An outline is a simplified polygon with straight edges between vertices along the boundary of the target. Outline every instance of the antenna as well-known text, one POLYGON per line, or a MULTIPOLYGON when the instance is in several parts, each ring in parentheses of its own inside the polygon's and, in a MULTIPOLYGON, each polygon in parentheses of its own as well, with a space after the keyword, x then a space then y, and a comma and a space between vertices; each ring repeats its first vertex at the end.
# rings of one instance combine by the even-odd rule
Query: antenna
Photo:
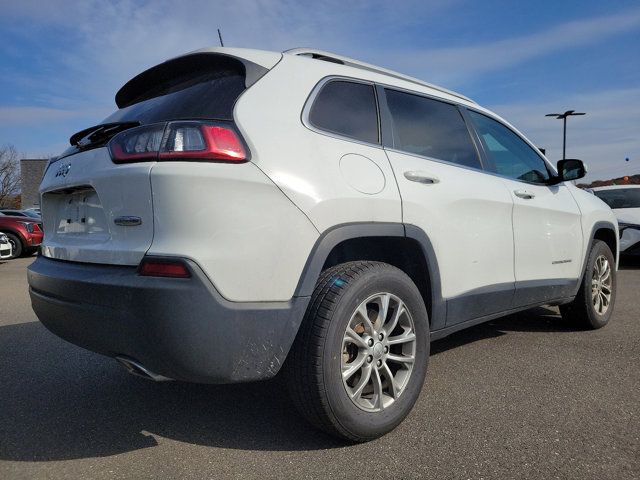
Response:
POLYGON ((224 47, 224 45, 221 32, 219 28, 217 30, 218 34, 221 47, 224 47))

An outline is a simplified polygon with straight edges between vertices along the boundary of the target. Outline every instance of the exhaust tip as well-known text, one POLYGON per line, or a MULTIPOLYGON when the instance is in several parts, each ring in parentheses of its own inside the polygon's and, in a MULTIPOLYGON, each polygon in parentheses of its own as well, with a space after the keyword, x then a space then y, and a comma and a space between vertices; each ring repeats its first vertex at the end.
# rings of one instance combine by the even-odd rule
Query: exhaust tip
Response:
POLYGON ((173 379, 151 372, 151 371, 138 362, 130 358, 121 356, 114 357, 130 374, 147 379, 152 381, 159 382, 172 381, 173 379))

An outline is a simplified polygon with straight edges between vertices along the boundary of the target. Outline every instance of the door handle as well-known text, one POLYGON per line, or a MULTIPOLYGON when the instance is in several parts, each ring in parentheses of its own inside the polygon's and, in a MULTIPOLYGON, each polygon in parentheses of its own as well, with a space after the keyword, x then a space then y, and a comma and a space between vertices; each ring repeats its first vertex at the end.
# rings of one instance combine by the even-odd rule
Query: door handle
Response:
POLYGON ((535 196, 535 194, 525 190, 515 190, 514 193, 516 196, 525 199, 533 199, 535 196))
POLYGON ((407 180, 424 184, 434 184, 439 183, 439 179, 426 173, 417 171, 407 171, 403 173, 407 180))

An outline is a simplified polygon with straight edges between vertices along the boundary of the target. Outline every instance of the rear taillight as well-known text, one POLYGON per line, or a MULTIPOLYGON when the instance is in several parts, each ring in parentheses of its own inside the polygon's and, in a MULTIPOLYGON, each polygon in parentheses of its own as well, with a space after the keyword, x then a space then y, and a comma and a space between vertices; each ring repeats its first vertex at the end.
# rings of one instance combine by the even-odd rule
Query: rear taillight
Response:
POLYGON ((157 124, 155 125, 145 126, 132 128, 118 134, 111 139, 108 145, 113 161, 118 163, 123 162, 131 162, 152 161, 157 160, 159 152, 161 147, 166 124, 157 124))
POLYGON ((29 222, 17 222, 24 226, 28 233, 34 233, 35 229, 34 227, 36 224, 29 222))
POLYGON ((119 163, 164 160, 184 160, 241 162, 247 160, 247 153, 238 133, 228 124, 191 122, 174 122, 150 125, 129 129, 116 135, 109 143, 109 149, 114 162, 119 163))
POLYGON ((140 264, 138 271, 139 275, 146 276, 180 278, 190 278, 190 272, 183 262, 179 260, 159 259, 148 259, 144 258, 140 264))

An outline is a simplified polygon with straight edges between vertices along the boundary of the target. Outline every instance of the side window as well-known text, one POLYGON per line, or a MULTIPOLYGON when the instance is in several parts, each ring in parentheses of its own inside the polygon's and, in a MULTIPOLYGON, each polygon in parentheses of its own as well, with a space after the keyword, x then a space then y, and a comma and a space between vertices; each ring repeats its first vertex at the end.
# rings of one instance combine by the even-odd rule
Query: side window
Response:
POLYGON ((333 80, 324 85, 313 103, 309 115, 309 121, 314 127, 365 142, 379 144, 377 107, 373 85, 337 80, 333 80))
POLYGON ((395 90, 385 89, 386 97, 393 123, 393 148, 403 151, 478 169, 482 168, 476 151, 463 118, 456 106, 443 102, 395 90))
POLYGON ((504 125, 482 114, 470 110, 469 113, 484 145, 485 150, 491 162, 496 173, 513 179, 536 183, 544 183, 551 177, 546 164, 539 154, 520 137, 504 125))

